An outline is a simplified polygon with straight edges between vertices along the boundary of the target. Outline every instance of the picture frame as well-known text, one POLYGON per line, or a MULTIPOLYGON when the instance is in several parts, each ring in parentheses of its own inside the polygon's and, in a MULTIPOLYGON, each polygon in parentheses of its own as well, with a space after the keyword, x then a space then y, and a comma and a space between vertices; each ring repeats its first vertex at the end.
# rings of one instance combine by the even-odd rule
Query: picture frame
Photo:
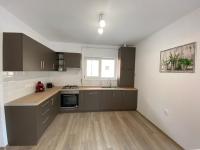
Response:
POLYGON ((160 72, 163 73, 194 73, 195 71, 195 58, 196 46, 196 42, 192 42, 194 43, 191 43, 176 47, 165 50, 160 52, 160 72))

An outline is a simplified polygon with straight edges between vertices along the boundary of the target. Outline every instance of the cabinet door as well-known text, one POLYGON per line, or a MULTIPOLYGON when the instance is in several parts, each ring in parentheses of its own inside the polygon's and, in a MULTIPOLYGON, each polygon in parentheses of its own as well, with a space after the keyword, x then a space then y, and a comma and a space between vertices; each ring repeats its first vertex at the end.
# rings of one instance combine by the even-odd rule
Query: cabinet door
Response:
POLYGON ((100 102, 100 110, 136 110, 137 106, 137 91, 133 91, 119 90, 114 90, 112 91, 102 91, 102 94, 103 96, 100 102))
POLYGON ((106 91, 101 91, 102 93, 102 97, 100 101, 100 105, 99 103, 100 107, 100 110, 113 110, 114 108, 113 107, 115 100, 114 102, 113 95, 113 91, 111 90, 104 90, 106 91))
POLYGON ((68 68, 80 68, 81 66, 81 54, 79 53, 65 53, 64 56, 65 62, 65 66, 68 68))
POLYGON ((134 80, 135 64, 135 48, 133 47, 123 47, 119 49, 119 53, 118 55, 120 62, 119 70, 120 68, 120 70, 118 74, 118 86, 121 87, 134 87, 134 80))
POLYGON ((54 71, 55 69, 55 67, 56 63, 55 65, 56 59, 56 53, 49 49, 50 48, 45 47, 44 50, 44 70, 47 71, 54 71))
POLYGON ((37 42, 29 37, 25 35, 23 35, 23 70, 26 71, 41 71, 42 69, 42 61, 43 53, 42 48, 40 44, 40 43, 37 42))
POLYGON ((137 106, 137 90, 129 90, 131 91, 127 90, 125 90, 121 93, 123 93, 122 95, 123 97, 121 106, 122 110, 136 110, 137 106))
POLYGON ((112 99, 113 103, 112 108, 114 110, 124 110, 123 107, 123 102, 124 104, 123 97, 124 99, 123 95, 123 91, 119 90, 114 90, 112 93, 112 99))
POLYGON ((130 70, 134 70, 135 68, 135 48, 133 47, 124 47, 120 48, 119 52, 121 63, 121 69, 130 70))
POLYGON ((23 35, 23 60, 24 70, 31 71, 52 71, 55 66, 52 64, 55 64, 56 59, 55 52, 52 51, 52 50, 38 42, 25 35, 23 35))
POLYGON ((53 51, 51 51, 51 60, 50 58, 51 66, 51 71, 57 71, 57 63, 58 65, 57 60, 57 54, 53 51))
POLYGON ((93 91, 83 91, 83 100, 84 102, 82 104, 82 110, 85 111, 98 111, 99 109, 99 103, 101 99, 102 95, 101 91, 91 90, 93 91))
POLYGON ((120 79, 118 81, 119 86, 122 87, 134 87, 134 71, 132 70, 126 70, 122 69, 120 73, 120 79))
POLYGON ((122 97, 123 93, 121 91, 117 90, 104 90, 106 91, 102 91, 102 94, 103 96, 100 102, 100 109, 103 110, 121 110, 122 101, 123 99, 122 97))
POLYGON ((34 106, 5 106, 5 111, 6 127, 7 131, 8 143, 10 145, 33 145, 37 144, 38 139, 37 130, 37 115, 36 117, 37 108, 34 106))
POLYGON ((3 70, 6 71, 22 71, 23 69, 23 45, 22 43, 23 35, 19 33, 3 33, 3 70))

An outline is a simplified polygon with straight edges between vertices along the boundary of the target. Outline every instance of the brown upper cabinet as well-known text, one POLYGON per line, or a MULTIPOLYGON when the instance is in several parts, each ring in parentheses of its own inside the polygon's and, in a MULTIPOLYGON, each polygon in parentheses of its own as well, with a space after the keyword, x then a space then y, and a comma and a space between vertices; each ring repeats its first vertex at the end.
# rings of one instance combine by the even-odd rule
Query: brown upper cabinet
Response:
POLYGON ((6 71, 52 71, 56 69, 55 67, 56 63, 56 53, 47 47, 36 41, 22 33, 3 33, 3 70, 6 71))
POLYGON ((65 65, 66 68, 81 68, 81 54, 79 53, 64 53, 65 65))
POLYGON ((134 47, 121 47, 119 50, 118 54, 118 58, 120 63, 119 67, 118 82, 118 86, 121 87, 134 87, 134 83, 135 69, 135 54, 136 48, 134 47))
POLYGON ((57 70, 60 71, 66 71, 68 67, 69 68, 81 68, 81 53, 72 53, 64 52, 66 53, 62 52, 58 52, 57 55, 58 64, 57 65, 57 70))

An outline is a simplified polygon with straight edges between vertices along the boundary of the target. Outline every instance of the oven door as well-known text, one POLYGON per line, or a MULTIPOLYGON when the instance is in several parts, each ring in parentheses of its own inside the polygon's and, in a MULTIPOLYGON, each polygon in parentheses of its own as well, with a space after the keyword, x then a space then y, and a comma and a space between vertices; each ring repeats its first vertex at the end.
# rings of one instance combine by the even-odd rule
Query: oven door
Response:
POLYGON ((61 94, 61 107, 67 107, 71 108, 78 107, 79 104, 78 99, 79 95, 77 94, 61 94))

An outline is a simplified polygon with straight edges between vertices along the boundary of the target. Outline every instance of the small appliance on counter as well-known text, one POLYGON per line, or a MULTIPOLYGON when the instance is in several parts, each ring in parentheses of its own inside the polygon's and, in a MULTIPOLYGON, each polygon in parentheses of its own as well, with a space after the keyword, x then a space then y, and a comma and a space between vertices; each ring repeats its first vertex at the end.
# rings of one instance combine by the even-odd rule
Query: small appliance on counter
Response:
POLYGON ((41 81, 37 81, 39 82, 36 84, 36 92, 43 92, 45 89, 44 85, 41 81))
POLYGON ((53 88, 54 84, 53 86, 53 83, 49 82, 46 84, 46 88, 53 88))

